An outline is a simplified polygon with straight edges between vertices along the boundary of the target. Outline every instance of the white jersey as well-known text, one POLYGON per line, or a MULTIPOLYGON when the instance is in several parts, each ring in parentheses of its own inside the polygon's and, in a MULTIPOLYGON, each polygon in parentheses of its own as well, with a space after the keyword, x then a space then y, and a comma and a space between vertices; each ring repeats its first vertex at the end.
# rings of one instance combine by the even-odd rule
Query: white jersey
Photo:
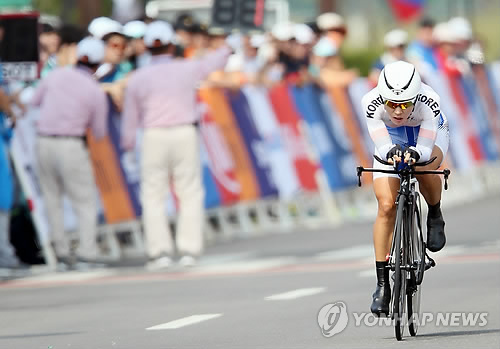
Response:
POLYGON ((379 154, 384 157, 394 145, 398 144, 407 147, 411 146, 416 148, 420 156, 420 161, 425 161, 429 160, 436 140, 438 129, 447 125, 447 121, 440 109, 440 99, 436 92, 429 86, 423 83, 421 89, 415 100, 414 108, 404 125, 398 126, 392 123, 389 115, 384 108, 384 100, 379 94, 377 88, 373 89, 362 98, 362 105, 366 118, 369 133, 376 147, 379 154))

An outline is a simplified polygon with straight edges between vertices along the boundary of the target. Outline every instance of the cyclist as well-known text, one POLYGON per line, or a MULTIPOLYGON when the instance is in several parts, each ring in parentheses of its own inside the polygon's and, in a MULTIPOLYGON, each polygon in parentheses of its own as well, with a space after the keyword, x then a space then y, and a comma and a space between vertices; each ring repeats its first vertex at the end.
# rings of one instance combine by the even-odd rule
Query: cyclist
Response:
MULTIPOLYGON (((383 159, 401 161, 400 167, 409 161, 424 162, 435 156, 438 158, 421 170, 434 170, 438 168, 446 155, 449 143, 448 124, 444 115, 440 110, 440 98, 432 88, 422 82, 419 74, 412 64, 402 61, 398 61, 386 65, 379 76, 378 85, 363 97, 362 103, 366 118, 368 130, 375 145, 375 153, 383 159)), ((395 224, 396 212, 395 203, 399 186, 399 175, 374 173, 373 187, 378 203, 378 213, 375 221, 373 235, 376 262, 377 284, 370 310, 376 315, 389 314, 390 293, 389 276, 387 257, 390 251, 392 232, 395 224)), ((440 207, 442 186, 441 179, 438 175, 417 176, 420 190, 428 205, 427 228, 427 248, 433 252, 439 251, 445 244, 444 222, 440 207)), ((374 168, 393 168, 374 160, 374 168)))

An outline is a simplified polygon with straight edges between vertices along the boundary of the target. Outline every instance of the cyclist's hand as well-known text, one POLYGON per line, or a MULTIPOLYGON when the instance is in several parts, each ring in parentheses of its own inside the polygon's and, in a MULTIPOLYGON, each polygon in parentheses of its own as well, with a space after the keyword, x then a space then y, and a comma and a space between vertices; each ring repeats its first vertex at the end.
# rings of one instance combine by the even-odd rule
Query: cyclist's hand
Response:
POLYGON ((420 159, 420 155, 416 148, 413 147, 409 147, 405 150, 404 155, 404 162, 407 163, 411 165, 415 163, 420 159))
POLYGON ((392 164, 395 162, 397 162, 395 163, 401 162, 401 158, 403 155, 403 150, 401 146, 400 145, 396 145, 387 153, 386 157, 388 162, 392 164))

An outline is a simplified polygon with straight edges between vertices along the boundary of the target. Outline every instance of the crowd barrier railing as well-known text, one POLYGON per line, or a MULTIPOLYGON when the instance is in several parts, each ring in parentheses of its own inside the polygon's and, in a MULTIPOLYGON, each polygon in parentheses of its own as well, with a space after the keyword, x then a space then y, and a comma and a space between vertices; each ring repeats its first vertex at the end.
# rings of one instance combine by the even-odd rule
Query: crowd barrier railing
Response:
MULTIPOLYGON (((217 88, 205 88, 199 91, 198 104, 205 204, 207 210, 206 235, 208 243, 235 237, 245 237, 271 231, 286 231, 336 225, 346 221, 373 218, 377 208, 370 187, 357 188, 356 165, 370 166, 373 144, 368 134, 360 100, 372 87, 367 79, 359 78, 347 87, 334 87, 324 90, 315 85, 295 86, 283 82, 269 89, 249 84, 236 91, 217 88)), ((442 201, 450 197, 457 203, 499 188, 498 163, 500 144, 500 63, 476 68, 465 76, 457 77, 438 72, 427 82, 440 94, 442 111, 446 114, 450 124, 451 144, 446 164, 453 169, 450 184, 468 181, 469 193, 449 191, 442 201)), ((111 259, 144 254, 144 245, 140 219, 140 140, 135 151, 137 162, 130 163, 120 147, 120 128, 121 116, 110 103, 108 119, 109 135, 97 142, 89 133, 88 143, 99 193, 100 237, 105 253, 111 259)), ((16 172, 32 208, 32 215, 48 264, 55 262, 50 250, 49 231, 37 178, 34 154, 36 110, 31 110, 25 119, 18 123, 11 147, 16 172)), ((176 202, 171 194, 165 201, 165 212, 175 226, 176 202)), ((69 205, 65 205, 67 230, 76 230, 76 222, 69 205)), ((368 185, 372 178, 363 178, 368 185)))

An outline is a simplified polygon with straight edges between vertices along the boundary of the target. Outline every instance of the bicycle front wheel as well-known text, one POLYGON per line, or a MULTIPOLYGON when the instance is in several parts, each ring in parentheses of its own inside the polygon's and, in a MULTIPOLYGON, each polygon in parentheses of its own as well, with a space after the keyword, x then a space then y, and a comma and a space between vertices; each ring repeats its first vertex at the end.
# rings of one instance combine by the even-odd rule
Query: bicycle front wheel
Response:
POLYGON ((416 336, 421 316, 420 306, 421 296, 421 291, 423 276, 425 269, 425 246, 423 238, 420 209, 420 199, 418 193, 416 193, 413 202, 409 205, 411 214, 409 215, 410 221, 409 227, 410 251, 410 260, 412 267, 408 284, 407 304, 408 316, 408 328, 411 336, 416 336))
POLYGON ((405 225, 404 223, 406 219, 406 196, 400 196, 398 203, 395 229, 394 233, 393 244, 391 251, 391 256, 394 263, 394 282, 392 298, 393 312, 393 318, 395 322, 395 334, 398 341, 402 340, 405 322, 407 286, 406 266, 407 252, 405 246, 405 225))

